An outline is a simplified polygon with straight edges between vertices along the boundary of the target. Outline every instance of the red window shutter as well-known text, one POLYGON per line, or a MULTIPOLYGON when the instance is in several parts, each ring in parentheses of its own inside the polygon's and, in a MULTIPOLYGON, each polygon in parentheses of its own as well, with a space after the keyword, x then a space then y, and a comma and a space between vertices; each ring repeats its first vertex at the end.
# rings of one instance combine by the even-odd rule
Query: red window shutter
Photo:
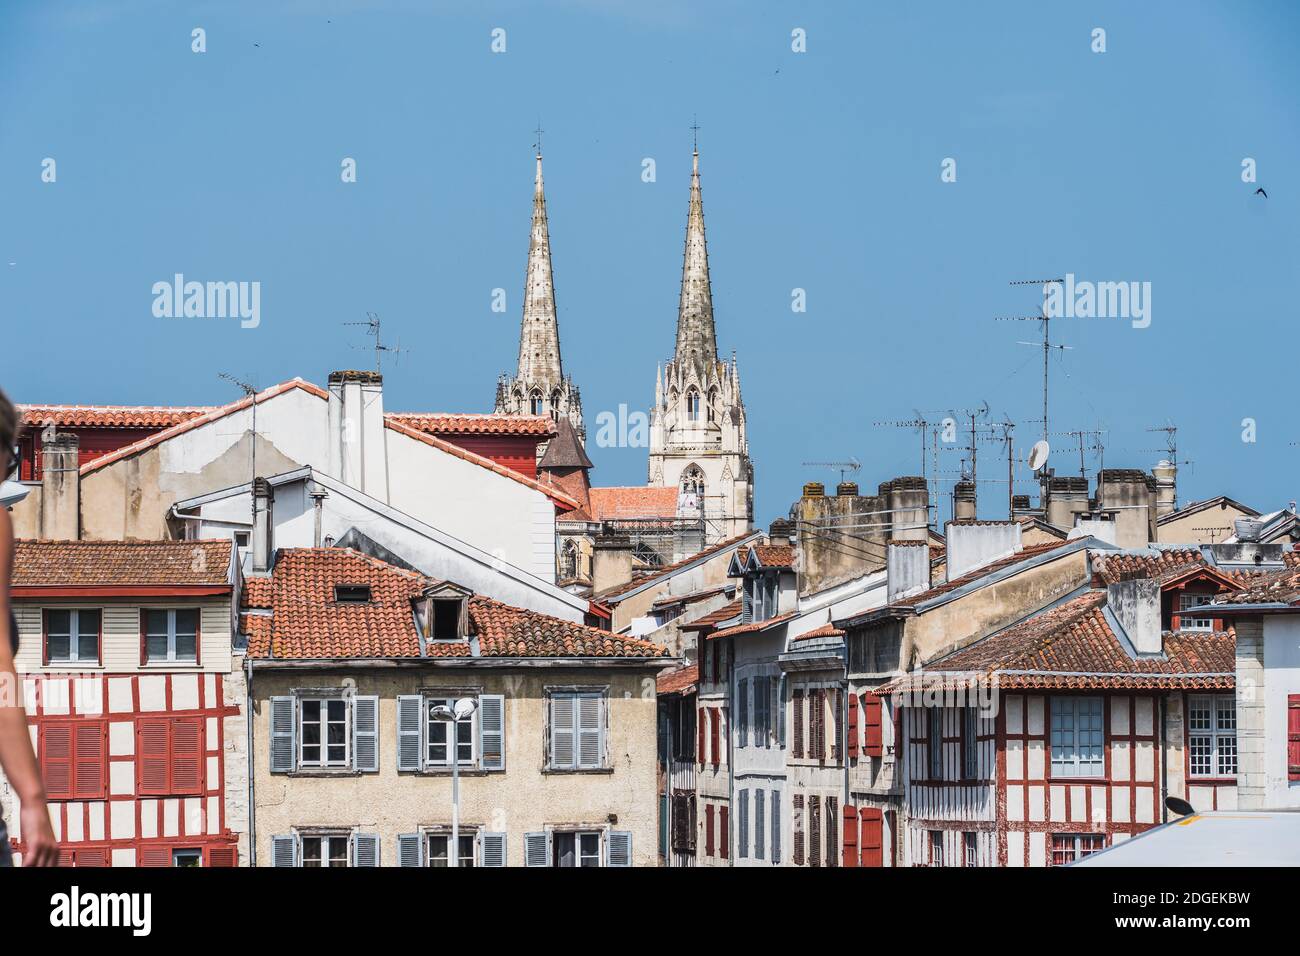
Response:
POLYGON ((138 865, 142 867, 170 867, 172 862, 171 847, 148 846, 139 850, 138 865))
POLYGON ((858 863, 858 826, 857 811, 855 807, 846 805, 843 811, 843 866, 848 867, 856 867, 858 863))
POLYGON ((697 727, 698 735, 698 763, 702 768, 707 761, 706 739, 707 717, 707 710, 703 707, 699 708, 697 727))
POLYGON ((60 847, 59 852, 58 867, 72 867, 75 863, 75 852, 66 847, 60 847))
POLYGON ((715 854, 714 821, 714 806, 708 803, 705 808, 705 848, 706 856, 711 857, 715 854))
POLYGON ((1295 781, 1300 780, 1300 694, 1288 696, 1287 727, 1288 734, 1287 741, 1287 764, 1289 781, 1295 781))
POLYGON ((804 799, 802 795, 797 794, 792 797, 793 815, 793 861, 796 866, 804 866, 804 838, 803 819, 804 799))
MULTIPOLYGON (((711 738, 711 744, 712 752, 711 757, 712 765, 715 769, 719 767, 720 761, 720 735, 721 713, 720 708, 712 708, 710 712, 711 738)), ((726 810, 721 811, 725 814, 726 810)))
POLYGON ((73 781, 73 724, 66 723, 45 723, 39 727, 40 760, 47 793, 50 798, 70 798, 75 796, 73 781))
MULTIPOLYGON (((808 858, 810 867, 821 867, 821 801, 816 795, 811 795, 808 800, 808 814, 809 818, 808 833, 808 858)), ((827 825, 834 827, 836 821, 830 820, 827 825)))
POLYGON ((74 795, 79 798, 98 798, 106 795, 106 723, 102 721, 78 721, 75 727, 74 795))
POLYGON ((142 795, 164 795, 170 792, 169 727, 171 721, 167 718, 140 718, 136 726, 136 761, 138 793, 142 795))
POLYGON ((847 757, 855 760, 859 754, 859 700, 857 694, 849 693, 848 699, 847 757))
POLYGON ((214 868, 232 868, 237 867, 238 853, 236 846, 216 846, 209 848, 207 866, 214 868))
POLYGON ((198 794, 203 792, 204 761, 204 726, 202 717, 174 718, 171 723, 171 792, 177 794, 198 794))
POLYGON ((859 810, 859 817, 861 824, 860 852, 861 866, 866 867, 883 867, 883 827, 881 810, 877 808, 864 807, 859 810))
POLYGON ((804 758, 804 718, 805 714, 804 699, 804 691, 800 689, 795 689, 792 694, 793 724, 793 734, 792 757, 799 758, 804 758))
POLYGON ((99 847, 97 848, 86 848, 75 850, 75 867, 109 867, 109 852, 107 848, 99 847))
POLYGON ((724 806, 720 808, 720 830, 719 835, 720 855, 722 859, 727 859, 729 851, 729 820, 728 808, 724 806))
POLYGON ((864 751, 867 756, 874 757, 883 757, 882 716, 882 700, 875 694, 865 693, 862 697, 864 721, 864 751))
POLYGON ((810 756, 823 763, 825 758, 825 716, 826 696, 824 688, 817 688, 812 697, 811 704, 813 712, 810 722, 810 730, 812 737, 810 756))

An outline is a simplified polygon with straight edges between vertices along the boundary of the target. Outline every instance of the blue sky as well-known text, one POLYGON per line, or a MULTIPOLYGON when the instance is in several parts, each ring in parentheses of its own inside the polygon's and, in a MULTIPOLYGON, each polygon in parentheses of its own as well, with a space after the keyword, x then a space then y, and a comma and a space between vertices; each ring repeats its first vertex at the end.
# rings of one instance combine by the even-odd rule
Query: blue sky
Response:
MULTIPOLYGON (((1052 430, 1106 428, 1106 466, 1150 468, 1164 439, 1146 428, 1178 423, 1181 501, 1225 492, 1267 511, 1298 495, 1291 477, 1300 453, 1292 371, 1300 233, 1297 199, 1300 8, 1291 3, 800 3, 579 0, 544 2, 37 2, 7 0, 0 8, 0 382, 17 401, 186 404, 232 400, 222 370, 269 384, 370 363, 363 330, 345 325, 374 310, 407 352, 385 377, 388 409, 490 411, 497 375, 515 361, 530 207, 533 127, 545 126, 546 178, 565 368, 580 384, 590 433, 600 411, 650 405, 656 365, 672 352, 688 188, 692 116, 697 116, 719 347, 738 354, 763 524, 785 511, 805 480, 838 478, 801 462, 859 457, 863 486, 919 470, 919 436, 873 422, 987 403, 1018 422, 1017 446, 1036 439, 1042 397, 1034 325, 992 319, 1036 311, 1040 293, 1008 281, 1061 275, 1152 283, 1150 327, 1115 319, 1061 319, 1053 335, 1073 348, 1052 359, 1052 430), (261 324, 154 318, 151 285, 178 272, 195 279, 261 281, 261 324), (1254 158, 1267 201, 1240 179, 1242 158, 1254 158), (358 183, 340 182, 342 158, 357 159, 358 183), (207 53, 191 53, 192 28, 207 30, 207 53), (57 183, 41 182, 43 158, 57 160, 57 183), (490 311, 495 287, 507 290, 507 313, 490 311), (807 312, 791 312, 792 289, 806 289, 807 312), (957 182, 940 182, 941 162, 956 159, 957 182), (806 30, 807 53, 791 52, 793 28, 806 30), (656 159, 657 182, 641 182, 643 158, 656 159), (1091 52, 1093 28, 1106 29, 1106 53, 1091 52), (506 29, 506 53, 489 49, 495 27, 506 29), (1256 420, 1257 441, 1242 441, 1243 418, 1256 420)), ((597 484, 644 483, 646 450, 593 447, 597 484)), ((983 515, 1003 514, 1006 485, 981 484, 983 515)), ((1061 437, 1053 462, 1066 474, 1078 468, 1061 437)), ((961 454, 945 453, 940 468, 955 472, 961 454)))

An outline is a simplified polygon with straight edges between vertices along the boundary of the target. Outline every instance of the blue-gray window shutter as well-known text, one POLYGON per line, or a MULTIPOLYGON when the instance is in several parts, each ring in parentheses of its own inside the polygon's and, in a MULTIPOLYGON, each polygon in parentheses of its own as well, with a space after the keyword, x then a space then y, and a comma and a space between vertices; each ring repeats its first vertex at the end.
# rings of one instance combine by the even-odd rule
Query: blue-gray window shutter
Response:
POLYGON ((505 770, 504 737, 504 696, 497 694, 479 696, 480 706, 478 712, 480 724, 480 748, 482 768, 486 770, 505 770))
POLYGON ((554 694, 551 698, 551 767, 565 769, 573 768, 576 764, 577 748, 576 736, 577 698, 572 694, 554 694))
POLYGON ((585 694, 578 697, 578 765, 582 768, 589 769, 604 767, 603 696, 598 694, 585 694))
POLYGON ((755 800, 754 807, 754 859, 763 861, 765 852, 765 791, 761 789, 754 789, 754 796, 755 800))
POLYGON ((297 865, 297 840, 294 834, 272 836, 272 866, 277 867, 293 867, 297 865))
POLYGON ((778 681, 777 700, 778 711, 777 715, 778 737, 779 745, 783 750, 786 746, 786 715, 787 679, 786 674, 781 674, 778 681))
POLYGON ((352 837, 353 847, 353 867, 378 867, 380 863, 380 843, 378 835, 372 834, 354 833, 352 837))
POLYGON ((408 833, 398 835, 399 867, 419 867, 423 865, 423 850, 424 842, 420 833, 408 833))
POLYGON ((738 810, 738 830, 737 834, 738 856, 743 859, 748 857, 749 841, 748 819, 749 815, 749 791, 745 789, 740 789, 737 794, 739 803, 738 810))
POLYGON ((781 791, 774 789, 771 793, 771 862, 778 865, 781 861, 781 791))
POLYGON ((296 761, 295 733, 296 715, 295 698, 288 696, 277 696, 270 699, 270 772, 275 773, 289 773, 295 769, 296 761))
POLYGON ((481 834, 479 843, 480 865, 484 867, 506 867, 506 834, 497 832, 486 832, 481 834))
POLYGON ((398 747, 398 771, 418 771, 421 767, 423 709, 423 699, 418 695, 402 695, 397 698, 398 747))
POLYGON ((737 745, 742 748, 748 746, 749 738, 749 709, 748 680, 743 678, 738 681, 738 710, 737 745))
POLYGON ((355 696, 352 703, 353 729, 353 751, 354 769, 363 772, 378 772, 379 767, 378 739, 379 735, 379 698, 375 696, 355 696))
POLYGON ((607 849, 607 866, 614 867, 632 867, 632 833, 628 831, 612 831, 608 834, 607 849))
POLYGON ((524 834, 525 846, 525 866, 530 867, 549 867, 551 860, 551 839, 549 830, 544 832, 530 832, 524 834))

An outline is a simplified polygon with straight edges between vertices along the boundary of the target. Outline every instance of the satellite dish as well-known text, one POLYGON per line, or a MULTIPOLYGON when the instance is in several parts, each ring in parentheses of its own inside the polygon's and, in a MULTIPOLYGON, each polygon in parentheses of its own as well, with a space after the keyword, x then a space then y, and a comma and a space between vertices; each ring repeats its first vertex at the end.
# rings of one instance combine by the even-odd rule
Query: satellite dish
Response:
POLYGON ((1029 459, 1029 465, 1031 469, 1036 472, 1045 466, 1050 453, 1050 446, 1046 440, 1040 440, 1032 447, 1029 459))
POLYGON ((454 711, 455 717, 458 721, 467 719, 472 716, 477 708, 477 701, 472 698, 461 698, 456 702, 454 711))
POLYGON ((1189 816, 1195 814, 1195 810, 1190 803, 1176 796, 1170 796, 1166 798, 1165 805, 1168 810, 1179 816, 1189 816))

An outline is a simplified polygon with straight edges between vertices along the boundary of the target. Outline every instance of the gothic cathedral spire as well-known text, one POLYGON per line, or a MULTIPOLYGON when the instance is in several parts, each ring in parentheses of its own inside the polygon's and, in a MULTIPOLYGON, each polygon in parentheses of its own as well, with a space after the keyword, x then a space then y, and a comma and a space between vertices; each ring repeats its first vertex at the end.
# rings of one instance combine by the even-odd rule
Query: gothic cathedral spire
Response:
POLYGON ((717 351, 699 168, 699 155, 696 149, 693 154, 693 162, 677 327, 675 362, 680 368, 694 370, 701 382, 706 379, 708 371, 717 360, 717 351))
POLYGON ((526 270, 517 372, 514 377, 503 375, 498 383, 495 412, 503 414, 548 415, 558 421, 562 417, 569 420, 581 439, 585 439, 579 390, 563 373, 540 146, 537 151, 531 229, 526 270))

